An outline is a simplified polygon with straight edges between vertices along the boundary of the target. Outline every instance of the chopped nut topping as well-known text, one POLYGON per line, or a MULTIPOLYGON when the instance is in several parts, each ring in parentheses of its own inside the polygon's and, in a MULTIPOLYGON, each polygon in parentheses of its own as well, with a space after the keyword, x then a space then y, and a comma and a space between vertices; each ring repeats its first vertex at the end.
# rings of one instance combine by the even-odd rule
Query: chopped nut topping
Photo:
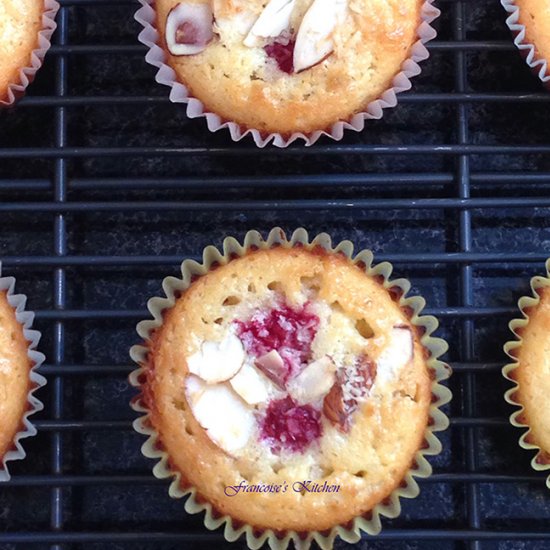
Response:
POLYGON ((338 372, 336 380, 323 402, 323 411, 326 417, 343 432, 349 432, 351 417, 358 407, 358 402, 363 398, 373 385, 376 377, 376 364, 366 355, 361 355, 353 367, 338 372))

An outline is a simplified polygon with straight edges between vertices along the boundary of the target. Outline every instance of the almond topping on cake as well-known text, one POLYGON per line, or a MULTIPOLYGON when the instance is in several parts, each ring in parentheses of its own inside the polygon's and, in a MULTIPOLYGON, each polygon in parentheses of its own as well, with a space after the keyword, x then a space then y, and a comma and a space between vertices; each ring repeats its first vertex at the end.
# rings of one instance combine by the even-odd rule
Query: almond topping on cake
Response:
POLYGON ((248 354, 254 358, 260 358, 275 350, 282 359, 285 367, 284 384, 291 377, 297 375, 309 362, 311 358, 311 344, 317 332, 319 324, 319 318, 312 312, 310 304, 307 303, 295 309, 285 304, 281 304, 275 308, 258 310, 251 318, 245 321, 235 321, 237 334, 241 339, 248 354))
POLYGON ((253 405, 264 403, 279 393, 272 381, 257 368, 246 362, 234 377, 229 381, 232 387, 248 404, 253 405))
POLYGON ((186 378, 185 392, 194 416, 198 422, 206 431, 210 439, 229 454, 234 454, 245 446, 256 426, 256 422, 253 411, 243 403, 239 397, 226 385, 222 384, 208 385, 196 376, 191 375, 186 378))
POLYGON ((255 366, 261 371, 280 388, 284 389, 285 385, 285 381, 288 375, 288 370, 282 358, 276 350, 273 350, 268 353, 260 357, 255 360, 255 366))
POLYGON ((296 402, 300 404, 313 403, 328 393, 334 383, 336 367, 331 358, 324 356, 308 365, 304 370, 289 382, 287 388, 289 393, 296 402))
POLYGON ((295 5, 295 0, 270 0, 250 30, 244 41, 244 45, 248 47, 258 46, 262 44, 262 39, 278 37, 282 33, 288 29, 290 25, 290 17, 295 5))
POLYGON ((190 372, 198 376, 208 383, 211 384, 222 382, 231 379, 241 368, 245 358, 245 352, 242 344, 240 340, 234 333, 230 332, 222 342, 213 342, 209 341, 203 342, 199 351, 187 358, 187 365, 190 372))
POLYGON ((326 354, 312 360, 312 345, 321 323, 326 321, 319 308, 309 302, 297 308, 278 302, 275 307, 256 309, 247 320, 235 319, 223 340, 218 342, 204 341, 199 350, 186 360, 190 374, 186 379, 186 395, 196 419, 207 432, 210 439, 231 455, 245 445, 252 433, 256 431, 274 454, 283 451, 302 452, 322 435, 322 418, 323 414, 340 432, 346 433, 350 431, 354 414, 368 397, 375 382, 397 379, 402 368, 412 360, 414 352, 414 342, 411 328, 406 325, 394 325, 389 332, 376 362, 364 352, 338 359, 326 354))
POLYGON ((323 412, 328 419, 342 431, 347 432, 351 424, 351 417, 358 407, 358 403, 364 398, 373 385, 377 374, 377 365, 367 355, 363 355, 358 358, 353 366, 339 371, 336 380, 323 402, 323 412))
POLYGON ((334 51, 333 31, 338 22, 342 20, 347 8, 347 0, 314 0, 305 14, 297 34, 293 60, 294 71, 299 72, 307 69, 319 63, 334 51))
POLYGON ((202 52, 213 38, 213 16, 210 4, 204 3, 181 2, 172 9, 167 17, 165 33, 168 50, 174 56, 194 55, 202 52))
POLYGON ((388 345, 384 348, 377 361, 378 373, 378 380, 382 383, 386 382, 399 376, 399 371, 413 359, 414 355, 414 342, 412 332, 409 326, 405 325, 395 325, 391 331, 388 345))

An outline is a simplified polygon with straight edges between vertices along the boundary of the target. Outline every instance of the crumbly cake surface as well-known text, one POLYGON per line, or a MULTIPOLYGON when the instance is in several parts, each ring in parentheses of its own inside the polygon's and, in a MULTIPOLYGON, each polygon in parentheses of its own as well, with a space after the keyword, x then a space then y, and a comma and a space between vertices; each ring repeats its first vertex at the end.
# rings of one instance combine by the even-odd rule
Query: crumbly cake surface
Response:
POLYGON ((31 364, 27 354, 28 344, 24 337, 22 327, 16 319, 15 312, 7 300, 5 292, 0 291, 0 417, 1 421, 0 430, 0 460, 13 444, 14 436, 20 428, 24 413, 28 406, 27 395, 30 388, 29 371, 31 364))
MULTIPOLYGON (((255 47, 244 46, 243 40, 267 3, 266 0, 211 0, 216 32, 206 49, 199 54, 178 56, 171 55, 166 44, 166 23, 169 12, 180 3, 176 0, 157 0, 154 5, 157 12, 157 29, 167 54, 167 62, 175 71, 178 79, 190 89, 190 94, 203 102, 206 109, 219 115, 224 119, 265 132, 278 132, 284 134, 301 131, 306 132, 328 128, 339 120, 348 120, 354 114, 361 111, 391 86, 392 79, 401 69, 402 63, 409 57, 412 45, 416 42, 423 0, 346 0, 345 16, 335 27, 331 35, 335 51, 318 64, 298 73, 288 74, 280 70, 277 64, 264 50, 265 41, 255 47)), ((312 0, 296 0, 290 19, 289 35, 293 40, 312 0)), ((203 0, 187 0, 199 3, 203 0)))
POLYGON ((256 527, 286 530, 322 530, 344 523, 372 509, 399 485, 423 442, 431 398, 431 377, 426 362, 426 352, 407 316, 381 284, 341 255, 311 252, 301 248, 254 251, 217 268, 196 280, 165 314, 163 324, 152 337, 144 387, 144 399, 150 411, 150 420, 170 458, 171 465, 182 474, 183 485, 191 485, 221 513, 256 527), (286 364, 294 364, 279 387, 261 373, 270 390, 264 395, 257 384, 234 384, 236 378, 211 384, 203 382, 219 370, 227 369, 235 350, 231 346, 240 339, 245 359, 242 369, 259 368, 261 361, 253 357, 269 350, 264 344, 274 337, 285 337, 276 344, 286 364), (228 495, 227 488, 241 485, 288 486, 285 492, 240 492, 228 495), (297 491, 294 483, 310 482, 339 488, 336 492, 297 491), (312 365, 332 366, 312 384, 312 365), (197 387, 213 389, 212 398, 196 401, 197 387), (341 403, 355 404, 334 414, 334 401, 340 389, 341 403), (289 409, 290 393, 308 404, 289 409), (396 336, 405 336, 405 347, 396 345, 396 336), (357 372, 357 364, 368 365, 368 372, 357 372), (289 429, 291 436, 276 432, 289 429), (224 425, 224 431, 216 430, 216 425, 224 425), (301 312, 297 322, 292 313, 301 312), (255 389, 252 399, 247 390, 255 389), (282 326, 288 333, 278 334, 282 326), (214 349, 219 355, 207 355, 214 349))
POLYGON ((516 0, 516 3, 519 8, 519 23, 525 26, 526 30, 526 41, 535 45, 538 58, 550 59, 550 4, 545 0, 516 0))
POLYGON ((44 9, 44 0, 0 0, 0 99, 7 99, 8 84, 20 83, 19 70, 30 65, 32 51, 38 47, 39 32, 42 27, 42 16, 44 9))
POLYGON ((531 428, 530 439, 543 450, 550 464, 550 403, 548 399, 550 392, 550 288, 539 289, 540 302, 537 307, 529 310, 529 321, 527 325, 521 332, 522 344, 518 349, 518 367, 511 372, 518 383, 518 389, 515 395, 517 400, 524 408, 524 421, 531 428))

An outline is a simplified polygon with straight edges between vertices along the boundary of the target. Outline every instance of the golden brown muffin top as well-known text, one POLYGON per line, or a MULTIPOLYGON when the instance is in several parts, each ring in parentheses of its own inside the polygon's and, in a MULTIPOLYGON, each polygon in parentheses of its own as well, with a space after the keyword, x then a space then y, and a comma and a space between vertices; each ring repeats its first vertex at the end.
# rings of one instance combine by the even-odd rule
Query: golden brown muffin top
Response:
POLYGON ((29 372, 31 362, 27 355, 28 343, 23 336, 23 329, 17 320, 14 309, 8 302, 5 291, 0 291, 0 418, 2 419, 0 429, 0 460, 12 445, 14 437, 22 424, 22 418, 28 406, 27 395, 30 388, 29 372))
POLYGON ((546 59, 550 59, 550 4, 545 0, 516 0, 516 3, 519 8, 519 23, 526 27, 526 41, 535 45, 538 57, 546 59))
POLYGON ((222 513, 260 528, 320 530, 345 522, 369 510, 393 491, 407 473, 425 435, 431 397, 431 380, 424 349, 407 316, 383 285, 342 256, 297 248, 254 251, 213 270, 196 280, 164 315, 164 323, 155 334, 150 349, 144 395, 154 427, 173 467, 182 473, 184 484, 192 485, 222 513), (296 491, 307 480, 321 487, 338 487, 338 491, 296 491), (281 492, 246 492, 242 486, 278 486, 281 492))
POLYGON ((44 9, 44 0, 0 0, 0 99, 6 99, 8 84, 20 83, 19 70, 30 65, 32 51, 38 47, 38 38, 42 25, 42 16, 44 9))
MULTIPOLYGON (((214 31, 212 38, 202 52, 194 55, 168 55, 167 63, 175 69, 178 79, 188 86, 192 95, 201 100, 209 111, 219 114, 223 118, 260 131, 287 134, 298 131, 308 132, 328 128, 339 120, 349 120, 353 114, 361 111, 390 87, 394 76, 400 71, 402 63, 410 56, 410 49, 416 40, 423 0, 314 0, 320 7, 311 24, 303 31, 307 15, 314 4, 313 0, 290 0, 292 9, 287 27, 278 36, 260 37, 253 35, 249 46, 244 43, 268 2, 264 0, 211 0, 208 4, 212 12, 214 31), (327 56, 313 66, 288 74, 276 60, 289 55, 295 60, 301 33, 304 37, 300 51, 307 53, 316 48, 323 52, 328 40, 333 49, 327 56), (341 7, 333 14, 331 6, 341 7), (323 35, 314 34, 318 29, 323 35)), ((183 2, 176 0, 156 0, 157 24, 163 45, 168 53, 166 26, 169 13, 183 2)), ((273 34, 280 30, 276 18, 270 17, 268 21, 274 21, 273 34)), ((185 4, 204 4, 199 0, 188 0, 185 4)))
POLYGON ((517 356, 519 365, 512 373, 518 384, 516 395, 517 400, 524 408, 524 420, 531 430, 529 438, 544 451, 550 460, 550 403, 549 399, 550 391, 550 288, 543 288, 538 290, 540 297, 540 303, 536 307, 529 310, 528 325, 521 330, 522 345, 518 348, 517 356))

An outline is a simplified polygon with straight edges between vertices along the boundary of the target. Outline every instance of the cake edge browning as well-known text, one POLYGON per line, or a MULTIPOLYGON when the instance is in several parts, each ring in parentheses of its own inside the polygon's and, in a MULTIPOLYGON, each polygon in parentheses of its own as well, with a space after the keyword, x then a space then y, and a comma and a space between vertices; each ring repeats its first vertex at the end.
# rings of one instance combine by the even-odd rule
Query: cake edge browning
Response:
MULTIPOLYGON (((155 27, 159 36, 159 43, 166 55, 165 63, 173 69, 176 74, 176 80, 184 84, 189 91, 189 96, 200 100, 206 113, 215 113, 223 123, 231 122, 237 124, 243 132, 249 130, 257 130, 263 138, 273 134, 278 134, 286 140, 296 133, 310 134, 317 131, 331 133, 331 127, 337 122, 350 122, 354 116, 365 111, 372 102, 381 99, 384 93, 392 89, 394 79, 403 69, 403 64, 410 59, 413 46, 420 38, 418 32, 421 25, 425 0, 416 0, 415 5, 416 16, 414 31, 411 35, 407 29, 399 49, 389 39, 384 60, 391 58, 391 71, 381 69, 382 79, 374 78, 374 90, 364 93, 359 102, 359 88, 354 97, 348 99, 345 86, 340 89, 334 83, 343 77, 343 67, 339 65, 329 74, 326 83, 320 72, 323 67, 315 66, 307 70, 313 71, 312 82, 319 81, 317 85, 318 89, 334 88, 332 92, 313 97, 309 92, 305 94, 306 99, 288 98, 287 105, 281 105, 279 99, 273 101, 273 96, 278 97, 279 92, 273 95, 269 83, 253 82, 245 89, 236 85, 224 87, 208 83, 207 75, 202 68, 204 63, 196 65, 178 63, 181 56, 174 56, 169 52, 164 29, 167 9, 163 3, 155 2, 155 27), (242 101, 244 89, 248 92, 248 101, 242 101), (232 102, 228 102, 228 97, 232 97, 232 102), (263 92, 266 87, 269 93, 263 92), (400 48, 406 46, 404 52, 400 48)), ((355 77, 349 82, 355 82, 355 77)), ((308 89, 311 84, 308 79, 308 89)))
MULTIPOLYGON (((22 325, 17 321, 15 309, 9 304, 6 291, 0 291, 0 317, 9 327, 15 345, 16 363, 12 370, 22 375, 22 381, 18 384, 13 384, 15 390, 9 394, 13 403, 9 408, 5 405, 6 411, 3 420, 4 424, 0 436, 0 464, 1 466, 7 453, 15 448, 15 437, 24 427, 24 414, 32 408, 27 398, 34 386, 30 377, 30 372, 34 365, 28 355, 29 343, 25 338, 22 325)), ((0 331, 6 328, 0 326, 0 331)))
MULTIPOLYGON (((21 39, 14 53, 15 61, 2 71, 0 66, 0 102, 8 102, 10 98, 10 89, 14 86, 22 86, 21 71, 27 67, 31 67, 33 53, 40 47, 40 34, 44 29, 42 18, 46 12, 46 4, 45 0, 39 1, 33 0, 32 11, 32 18, 26 22, 29 38, 23 41, 21 39), (29 36, 36 31, 34 40, 29 36)), ((23 96, 25 91, 11 90, 16 100, 23 96)), ((36 71, 32 71, 26 76, 29 86, 34 79, 36 71)))
MULTIPOLYGON (((519 10, 519 16, 518 23, 525 27, 525 41, 533 45, 535 49, 535 55, 536 59, 545 60, 550 63, 550 9, 538 0, 516 0, 515 3, 519 10), (539 13, 539 11, 546 9, 548 13, 539 13)), ((549 74, 547 68, 546 74, 549 74)))
MULTIPOLYGON (((524 440, 541 448, 535 460, 540 464, 550 466, 550 438, 549 425, 545 419, 550 416, 550 411, 546 412, 540 410, 540 404, 545 399, 538 394, 544 393, 544 385, 538 385, 536 379, 539 374, 538 368, 541 357, 537 355, 541 346, 537 346, 538 349, 531 349, 537 333, 550 333, 550 286, 537 288, 536 291, 540 300, 538 304, 524 310, 528 319, 528 324, 515 332, 521 337, 521 344, 517 349, 516 357, 517 365, 509 374, 510 378, 516 382, 517 386, 513 393, 513 398, 523 409, 516 419, 530 428, 524 440)), ((550 379, 547 384, 550 386, 550 379)))
MULTIPOLYGON (((345 515, 340 514, 335 522, 325 518, 323 522, 315 523, 316 518, 307 519, 299 518, 298 523, 291 521, 287 524, 268 525, 242 513, 236 513, 234 505, 203 495, 197 488, 199 499, 210 501, 217 513, 226 514, 235 521, 245 523, 259 530, 274 529, 285 531, 322 531, 340 525, 345 525, 362 514, 366 517, 375 506, 390 496, 402 483, 408 472, 415 467, 415 457, 425 444, 426 430, 430 421, 430 405, 432 398, 433 371, 426 364, 428 350, 420 342, 421 335, 418 327, 410 323, 410 312, 406 311, 407 321, 413 330, 415 350, 420 351, 427 371, 427 376, 421 391, 425 404, 422 419, 418 421, 413 439, 415 451, 411 459, 403 462, 400 469, 392 476, 391 482, 384 485, 357 509, 357 506, 349 506, 345 515)), ((152 426, 158 433, 159 448, 165 450, 169 457, 170 466, 182 475, 180 483, 182 489, 197 487, 197 475, 189 470, 189 465, 194 461, 187 449, 179 449, 181 456, 172 449, 167 436, 166 424, 155 398, 156 386, 156 369, 163 359, 159 357, 161 340, 167 335, 174 320, 176 307, 163 311, 163 324, 154 333, 146 344, 148 351, 146 363, 142 365, 144 372, 142 387, 143 400, 149 409, 149 420, 152 426)), ((298 248, 292 249, 295 254, 318 254, 349 266, 352 265, 366 276, 364 269, 357 265, 352 264, 348 258, 328 252, 320 248, 314 252, 298 248)), ((189 418, 191 429, 198 432, 200 443, 215 453, 224 453, 208 437, 205 432, 194 419, 189 418)), ((249 251, 243 258, 256 254, 277 254, 277 249, 273 248, 266 251, 249 251)), ((202 284, 212 274, 212 270, 194 281, 193 285, 202 284)), ((392 296, 393 301, 398 301, 400 296, 392 296)), ((195 463, 197 469, 205 464, 195 463)), ((185 299, 186 292, 177 301, 185 299)), ((375 282, 382 288, 382 282, 375 282)))

